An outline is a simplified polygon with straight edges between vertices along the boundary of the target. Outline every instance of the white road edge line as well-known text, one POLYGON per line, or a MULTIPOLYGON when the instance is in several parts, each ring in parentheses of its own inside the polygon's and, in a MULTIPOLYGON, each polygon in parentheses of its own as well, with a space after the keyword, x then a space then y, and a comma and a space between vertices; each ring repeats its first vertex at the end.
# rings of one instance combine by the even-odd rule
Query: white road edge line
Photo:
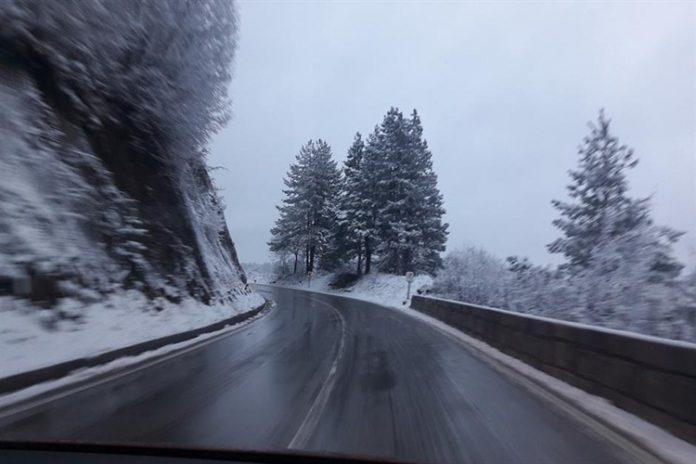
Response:
MULTIPOLYGON (((263 310, 256 316, 229 327, 224 328, 219 331, 198 336, 207 337, 197 341, 198 337, 178 343, 189 345, 158 356, 154 354, 153 358, 140 361, 134 361, 133 367, 125 366, 117 372, 110 374, 106 372, 95 372, 94 377, 102 377, 91 382, 89 377, 76 379, 74 383, 87 382, 71 389, 70 384, 57 386, 37 393, 35 400, 32 396, 18 400, 19 406, 13 407, 11 402, 3 406, 0 402, 0 419, 2 419, 25 412, 63 398, 132 374, 198 349, 241 331, 271 312, 275 306, 271 305, 268 310, 263 310), (67 387, 67 390, 57 393, 50 393, 53 389, 67 387)), ((84 370, 104 368, 108 363, 103 366, 95 366, 84 370)), ((44 383, 58 382, 74 374, 70 374, 64 378, 44 383)), ((152 351, 169 348, 173 345, 166 345, 152 351)), ((14 395, 22 392, 22 390, 8 394, 7 396, 14 395)), ((111 362, 117 362, 129 357, 125 357, 111 362)), ((43 384, 38 384, 27 389, 34 388, 43 384)))
POLYGON ((330 395, 335 385, 339 363, 343 356, 346 334, 346 323, 344 317, 337 308, 326 302, 314 298, 314 301, 325 305, 331 308, 337 316, 341 326, 341 336, 338 349, 328 374, 321 388, 303 421, 290 442, 287 447, 289 449, 301 449, 305 447, 314 431, 321 415, 326 406, 330 395))

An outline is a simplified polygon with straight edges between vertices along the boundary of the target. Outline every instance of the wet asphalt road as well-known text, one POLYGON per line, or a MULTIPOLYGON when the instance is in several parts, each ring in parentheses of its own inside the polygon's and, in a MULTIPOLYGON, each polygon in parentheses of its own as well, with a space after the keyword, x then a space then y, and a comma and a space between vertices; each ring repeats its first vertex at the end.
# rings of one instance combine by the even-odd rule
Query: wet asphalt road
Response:
POLYGON ((261 290, 278 305, 267 315, 222 338, 177 357, 128 374, 44 405, 14 422, 0 424, 0 438, 116 442, 174 443, 182 445, 258 449, 293 449, 366 455, 418 462, 493 463, 602 463, 631 462, 622 451, 583 425, 545 403, 480 360, 460 344, 422 322, 400 312, 349 299, 294 290, 265 287, 261 290))

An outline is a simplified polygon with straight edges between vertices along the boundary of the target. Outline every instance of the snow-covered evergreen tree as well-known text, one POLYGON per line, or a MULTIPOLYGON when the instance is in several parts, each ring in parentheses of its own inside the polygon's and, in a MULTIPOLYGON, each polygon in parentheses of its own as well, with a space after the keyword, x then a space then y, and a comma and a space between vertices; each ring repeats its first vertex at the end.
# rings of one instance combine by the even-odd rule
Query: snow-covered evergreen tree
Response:
POLYGON ((437 179, 432 167, 431 154, 422 135, 422 128, 419 117, 415 111, 409 120, 396 108, 391 108, 370 138, 364 154, 364 187, 368 194, 368 199, 362 203, 373 212, 374 225, 372 237, 376 240, 375 249, 379 256, 381 269, 387 272, 400 274, 409 271, 433 273, 441 264, 439 253, 444 250, 448 226, 442 223, 442 198, 437 188, 437 179))
POLYGON ((338 212, 337 201, 341 185, 340 173, 335 162, 332 158, 331 148, 327 143, 320 139, 315 142, 311 140, 304 144, 296 158, 296 163, 292 164, 285 180, 285 196, 279 209, 280 215, 272 232, 272 238, 269 244, 272 251, 277 252, 284 250, 304 257, 304 270, 308 272, 315 270, 317 262, 322 266, 332 250, 334 232, 337 226, 338 212))
POLYGON ((368 229, 369 223, 365 209, 363 204, 368 200, 364 186, 362 163, 365 149, 365 145, 359 132, 355 136, 354 141, 348 151, 347 157, 343 167, 343 187, 340 199, 340 215, 336 239, 337 245, 340 249, 338 254, 345 259, 357 259, 356 272, 361 275, 365 246, 364 240, 368 229))
POLYGON ((296 158, 296 163, 291 165, 284 181, 286 187, 283 191, 285 197, 277 207, 279 215, 274 226, 271 230, 272 237, 268 244, 271 252, 282 254, 292 254, 294 258, 293 267, 293 274, 297 272, 300 257, 304 255, 305 248, 307 220, 306 206, 303 199, 304 189, 308 176, 308 169, 310 152, 307 146, 303 146, 296 158))
POLYGON ((384 159, 381 154, 380 127, 376 126, 369 136, 363 152, 362 160, 360 164, 360 174, 356 179, 356 185, 353 192, 359 195, 356 205, 362 234, 362 246, 365 258, 364 270, 367 275, 372 269, 373 257, 379 242, 379 232, 377 228, 377 220, 380 213, 380 207, 383 202, 382 190, 384 186, 382 180, 387 170, 384 165, 384 159))
MULTIPOLYGON (((555 200, 551 203, 560 211, 561 217, 552 223, 563 231, 564 236, 547 245, 551 253, 562 253, 566 258, 568 267, 582 269, 590 266, 594 250, 603 243, 639 228, 651 225, 648 199, 633 199, 629 197, 626 170, 635 167, 638 162, 630 148, 620 144, 619 140, 610 133, 610 121, 601 110, 596 124, 590 124, 591 132, 579 148, 580 159, 577 169, 569 171, 572 182, 567 188, 571 203, 555 200)), ((673 259, 669 247, 655 247, 650 270, 657 274, 652 277, 659 279, 661 274, 675 277, 683 267, 673 259)), ((676 240, 680 234, 663 228, 663 234, 676 240)))
POLYGON ((682 233, 654 225, 651 218, 648 199, 634 199, 629 197, 626 170, 636 166, 637 160, 631 150, 610 133, 610 122, 601 110, 597 122, 591 125, 591 133, 584 140, 579 150, 580 159, 578 169, 570 171, 572 182, 567 188, 572 202, 553 201, 553 205, 560 210, 562 217, 553 222, 565 235, 549 245, 549 251, 564 254, 567 260, 563 268, 574 294, 578 296, 577 305, 582 319, 611 326, 641 326, 644 332, 660 331, 658 321, 665 318, 654 311, 671 311, 665 298, 660 309, 650 303, 651 294, 668 294, 683 266, 673 258, 672 247, 682 233))
POLYGON ((580 306, 584 313, 584 319, 590 322, 618 328, 635 327, 644 332, 658 334, 662 331, 662 321, 672 318, 666 315, 675 309, 669 301, 672 288, 678 286, 672 268, 668 273, 655 268, 656 259, 662 256, 671 257, 671 246, 676 240, 679 234, 667 228, 657 227, 645 221, 621 234, 613 234, 607 229, 600 238, 599 242, 593 249, 589 265, 570 274, 569 279, 580 295, 580 306), (659 294, 659 301, 650 301, 659 294))
POLYGON ((432 165, 432 155, 428 148, 427 142, 422 135, 423 131, 420 119, 414 108, 409 125, 409 132, 411 143, 411 147, 415 154, 420 175, 417 181, 417 188, 420 195, 420 201, 414 203, 414 208, 417 212, 416 217, 419 222, 419 235, 423 245, 417 248, 414 258, 414 262, 416 270, 423 270, 431 273, 442 266, 440 253, 444 251, 447 238, 448 224, 441 222, 445 211, 443 204, 443 198, 437 186, 437 178, 432 165))
POLYGON ((296 274, 299 271, 300 259, 303 247, 301 238, 304 221, 298 210, 287 205, 283 204, 277 207, 279 214, 274 226, 271 230, 272 237, 268 244, 270 251, 274 253, 284 262, 290 254, 293 258, 292 263, 292 274, 296 274))

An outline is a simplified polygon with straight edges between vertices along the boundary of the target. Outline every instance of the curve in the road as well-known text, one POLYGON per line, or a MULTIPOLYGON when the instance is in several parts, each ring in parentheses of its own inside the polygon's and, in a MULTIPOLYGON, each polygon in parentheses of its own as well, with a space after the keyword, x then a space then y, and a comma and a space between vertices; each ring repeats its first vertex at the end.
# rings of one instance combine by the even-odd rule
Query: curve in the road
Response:
POLYGON ((179 356, 59 399, 18 418, 0 419, 0 438, 162 443, 246 449, 306 449, 314 451, 365 455, 419 462, 492 463, 603 463, 634 462, 631 456, 591 428, 546 403, 488 365, 456 341, 423 322, 395 310, 347 298, 288 289, 268 288, 263 291, 276 301, 276 309, 237 332, 179 356))

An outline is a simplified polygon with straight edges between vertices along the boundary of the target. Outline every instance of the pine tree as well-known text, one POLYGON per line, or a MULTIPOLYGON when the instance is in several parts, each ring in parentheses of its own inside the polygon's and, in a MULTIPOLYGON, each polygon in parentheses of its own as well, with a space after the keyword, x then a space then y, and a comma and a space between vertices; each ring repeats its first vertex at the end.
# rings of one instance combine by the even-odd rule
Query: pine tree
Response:
MULTIPOLYGON (((331 249, 333 235, 337 225, 337 199, 341 184, 340 173, 335 162, 332 158, 331 148, 327 143, 320 139, 316 141, 309 140, 301 149, 284 182, 286 187, 284 191, 285 197, 282 201, 282 205, 278 207, 280 214, 275 227, 271 230, 272 236, 269 246, 273 252, 290 251, 297 258, 301 254, 304 258, 304 269, 308 272, 315 270, 317 261, 321 262, 331 249)), ((297 270, 297 261, 293 268, 297 270)))
MULTIPOLYGON (((628 184, 625 171, 635 167, 638 162, 630 148, 620 144, 618 139, 610 133, 610 121, 601 109, 596 124, 590 124, 591 132, 584 140, 578 151, 580 156, 578 169, 569 171, 572 181, 567 190, 572 202, 552 201, 552 205, 561 212, 561 217, 552 223, 563 231, 564 235, 547 246, 552 253, 561 253, 567 258, 567 267, 580 271, 592 265, 593 256, 600 246, 606 254, 606 244, 639 228, 652 226, 648 199, 633 199, 627 196, 628 184)), ((650 271, 654 273, 653 279, 659 279, 667 275, 676 277, 682 266, 671 257, 671 245, 681 234, 662 227, 656 235, 667 239, 658 241, 646 241, 645 246, 653 242, 650 271)))
POLYGON ((379 213, 377 217, 377 227, 379 238, 380 269, 390 273, 402 274, 406 266, 410 270, 410 256, 406 256, 411 250, 411 246, 416 237, 409 236, 417 219, 414 214, 408 216, 408 208, 413 206, 412 201, 406 204, 407 200, 415 200, 414 180, 417 175, 414 156, 409 147, 409 138, 407 122, 398 108, 391 108, 383 120, 377 137, 378 143, 378 154, 381 161, 378 165, 378 197, 379 213))
POLYGON ((591 134, 585 138, 578 150, 580 157, 578 169, 569 171, 572 181, 567 187, 569 196, 575 201, 571 203, 553 200, 552 205, 559 210, 562 217, 553 221, 554 225, 563 231, 564 237, 556 240, 547 246, 552 253, 562 253, 566 258, 570 266, 577 266, 581 268, 588 266, 593 246, 597 245, 605 229, 609 226, 611 235, 619 234, 647 219, 647 209, 646 200, 635 201, 628 198, 626 194, 628 188, 625 171, 636 166, 638 160, 633 157, 633 151, 624 145, 620 145, 618 139, 609 133, 610 122, 600 110, 597 125, 590 124, 591 134), (607 224, 610 212, 616 220, 614 224, 607 224), (616 217, 622 211, 622 217, 616 217))
POLYGON ((442 198, 437 188, 437 179, 432 168, 431 154, 422 136, 422 129, 419 117, 415 111, 409 120, 396 108, 391 108, 371 137, 365 151, 364 169, 369 199, 366 203, 372 207, 374 220, 373 235, 376 240, 376 249, 380 259, 380 267, 383 271, 400 274, 409 271, 433 273, 441 264, 439 253, 444 250, 448 226, 442 223, 442 198))
POLYGON ((302 227, 304 222, 298 210, 285 205, 277 206, 280 214, 274 226, 271 230, 272 238, 268 243, 270 251, 280 256, 293 255, 293 261, 292 274, 296 274, 298 270, 299 261, 302 250, 302 227))
POLYGON ((308 257, 307 266, 307 271, 313 271, 317 259, 323 268, 322 258, 330 250, 331 240, 333 233, 337 226, 337 212, 338 208, 337 201, 341 186, 341 177, 336 163, 333 159, 330 146, 324 141, 320 139, 313 145, 310 165, 308 183, 305 187, 308 208, 307 215, 308 219, 307 242, 308 257))
POLYGON ((365 145, 359 132, 355 136, 354 141, 349 149, 343 169, 343 187, 340 199, 340 216, 337 234, 337 241, 340 256, 348 260, 356 258, 357 262, 357 274, 361 274, 365 247, 364 241, 368 228, 368 223, 363 204, 366 199, 363 176, 362 163, 365 149, 365 145))
POLYGON ((362 243, 365 259, 365 274, 369 274, 372 269, 373 258, 380 240, 377 222, 383 200, 382 192, 384 187, 380 181, 385 175, 385 171, 380 143, 380 126, 376 126, 369 136, 364 149, 362 161, 360 165, 360 174, 357 179, 356 191, 360 193, 357 204, 363 238, 362 243))
POLYGON ((417 179, 417 188, 420 198, 414 207, 417 212, 415 217, 419 222, 418 226, 420 243, 418 243, 417 252, 414 257, 414 265, 416 269, 432 272, 442 267, 442 261, 440 255, 445 249, 448 224, 442 222, 442 217, 445 213, 442 196, 437 187, 437 177, 432 166, 432 155, 428 148, 427 142, 422 137, 423 130, 420 119, 414 108, 409 125, 411 142, 411 146, 417 160, 416 166, 420 175, 417 179))

